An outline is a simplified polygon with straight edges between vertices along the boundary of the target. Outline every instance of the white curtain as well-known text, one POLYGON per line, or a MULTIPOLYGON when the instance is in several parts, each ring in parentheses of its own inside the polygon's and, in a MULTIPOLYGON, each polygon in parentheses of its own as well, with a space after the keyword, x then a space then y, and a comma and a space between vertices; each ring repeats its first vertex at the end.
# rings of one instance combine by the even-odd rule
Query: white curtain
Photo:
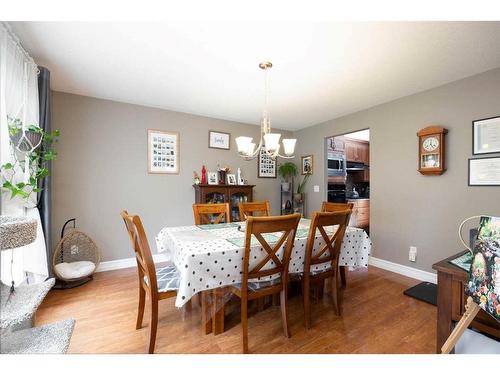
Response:
MULTIPOLYGON (((33 60, 21 46, 18 39, 12 32, 8 24, 1 22, 0 27, 0 164, 13 161, 13 150, 10 144, 7 117, 20 119, 26 125, 39 125, 38 84, 37 79, 38 69, 33 60)), ((27 279, 34 282, 43 281, 48 275, 45 243, 38 209, 34 208, 27 208, 26 215, 37 219, 38 225, 37 239, 34 243, 24 247, 0 252, 1 260, 0 276, 3 283, 10 284, 13 279, 17 286, 27 279)), ((11 201, 9 192, 2 191, 0 203, 1 215, 7 215, 20 216, 25 214, 25 208, 26 202, 16 198, 11 201)), ((31 207, 36 203, 36 197, 31 197, 31 207)))

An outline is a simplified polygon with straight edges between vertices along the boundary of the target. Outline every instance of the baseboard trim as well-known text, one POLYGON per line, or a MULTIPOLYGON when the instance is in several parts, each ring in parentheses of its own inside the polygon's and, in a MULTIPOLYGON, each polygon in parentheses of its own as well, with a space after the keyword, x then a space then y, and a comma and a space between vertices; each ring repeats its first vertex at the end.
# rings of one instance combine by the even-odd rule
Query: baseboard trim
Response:
MULTIPOLYGON (((123 258, 125 259, 120 259, 109 261, 101 262, 98 267, 96 272, 101 272, 121 269, 128 268, 136 267, 137 263, 135 258, 123 258)), ((166 254, 153 254, 153 260, 155 263, 166 262, 167 260, 166 254)))
MULTIPOLYGON (((421 270, 392 262, 374 257, 369 257, 369 265, 396 273, 419 280, 428 282, 437 283, 437 275, 433 273, 421 270)), ((136 267, 136 258, 125 258, 109 261, 101 262, 95 272, 102 272, 127 268, 136 267)), ((153 259, 155 263, 166 262, 167 260, 166 254, 154 254, 153 259)))
POLYGON ((430 282, 437 284, 437 275, 433 273, 425 271, 399 264, 395 263, 385 260, 377 258, 371 256, 369 259, 369 264, 375 267, 390 271, 396 273, 419 280, 423 281, 430 282))

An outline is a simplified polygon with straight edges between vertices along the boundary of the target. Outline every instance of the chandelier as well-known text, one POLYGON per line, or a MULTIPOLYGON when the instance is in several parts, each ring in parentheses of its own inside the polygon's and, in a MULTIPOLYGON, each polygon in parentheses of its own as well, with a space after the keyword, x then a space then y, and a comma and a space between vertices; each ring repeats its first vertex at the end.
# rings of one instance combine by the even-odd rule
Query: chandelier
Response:
POLYGON ((296 139, 283 139, 282 142, 284 155, 280 153, 281 144, 280 143, 281 134, 271 132, 271 123, 268 112, 268 89, 269 83, 268 72, 272 67, 272 62, 263 62, 258 65, 264 71, 265 79, 265 93, 264 108, 261 121, 261 125, 260 140, 258 145, 255 144, 252 137, 242 136, 235 138, 236 143, 239 156, 247 160, 254 159, 263 149, 267 154, 267 155, 274 159, 277 157, 286 158, 294 158, 294 154, 296 139))

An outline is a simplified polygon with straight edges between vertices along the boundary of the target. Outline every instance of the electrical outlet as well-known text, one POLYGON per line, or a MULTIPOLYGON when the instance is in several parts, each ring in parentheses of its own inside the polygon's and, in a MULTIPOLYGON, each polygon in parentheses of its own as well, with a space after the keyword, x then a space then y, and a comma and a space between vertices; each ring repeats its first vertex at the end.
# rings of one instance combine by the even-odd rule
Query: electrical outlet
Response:
POLYGON ((319 185, 314 185, 313 188, 314 193, 315 192, 319 192, 320 190, 319 185))
POLYGON ((410 246, 409 255, 409 260, 413 262, 416 262, 417 252, 417 247, 413 246, 410 246))

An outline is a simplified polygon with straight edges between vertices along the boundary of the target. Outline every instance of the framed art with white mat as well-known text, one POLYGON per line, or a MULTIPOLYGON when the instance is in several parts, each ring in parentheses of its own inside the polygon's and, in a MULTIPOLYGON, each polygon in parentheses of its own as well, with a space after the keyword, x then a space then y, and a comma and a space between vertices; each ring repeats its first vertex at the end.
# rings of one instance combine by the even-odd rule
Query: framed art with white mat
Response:
POLYGON ((473 133, 473 155, 483 154, 500 153, 500 115, 495 117, 472 121, 473 133))
POLYGON ((152 129, 148 129, 148 173, 159 174, 178 174, 180 167, 179 134, 178 132, 172 132, 152 129))
POLYGON ((500 157, 483 157, 485 158, 468 159, 468 186, 500 186, 500 157))
POLYGON ((267 153, 263 147, 260 151, 258 158, 258 178, 277 178, 276 171, 277 163, 275 159, 271 158, 267 153))

